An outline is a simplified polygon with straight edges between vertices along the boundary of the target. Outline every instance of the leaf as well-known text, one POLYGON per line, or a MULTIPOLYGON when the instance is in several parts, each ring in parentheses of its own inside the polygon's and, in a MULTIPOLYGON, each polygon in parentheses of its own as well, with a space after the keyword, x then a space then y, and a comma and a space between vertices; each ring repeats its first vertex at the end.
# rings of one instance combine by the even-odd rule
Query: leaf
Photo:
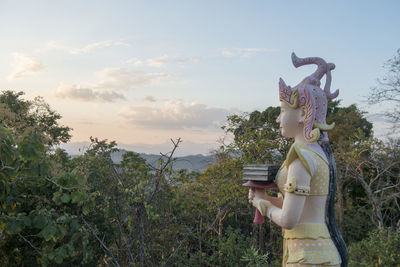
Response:
POLYGON ((76 219, 75 219, 71 221, 70 224, 71 230, 74 232, 78 230, 79 226, 79 225, 76 219))
POLYGON ((63 257, 59 254, 58 254, 55 259, 55 261, 57 264, 61 264, 63 261, 63 257))
POLYGON ((60 225, 57 225, 58 231, 57 238, 60 239, 64 238, 64 237, 67 233, 67 232, 66 228, 60 225))
POLYGON ((65 258, 67 255, 67 250, 63 247, 62 247, 58 250, 58 254, 57 252, 58 256, 59 256, 63 258, 65 258))
POLYGON ((68 254, 71 256, 73 256, 75 252, 75 249, 72 243, 69 243, 67 246, 68 254))
POLYGON ((84 215, 88 215, 90 212, 90 207, 89 209, 88 205, 84 205, 82 208, 82 212, 84 215))
POLYGON ((46 241, 48 241, 56 234, 57 230, 57 228, 53 225, 47 225, 39 234, 39 236, 43 237, 46 241))
POLYGON ((49 172, 49 164, 45 162, 41 162, 39 166, 39 172, 41 176, 46 176, 49 172))
POLYGON ((15 220, 11 220, 11 221, 7 223, 5 227, 5 231, 6 233, 11 235, 19 233, 22 229, 22 226, 20 221, 15 220))
POLYGON ((72 203, 78 203, 82 201, 82 199, 83 201, 85 196, 84 192, 80 191, 75 191, 71 193, 72 203))
POLYGON ((47 218, 44 216, 39 214, 34 217, 33 222, 34 227, 38 228, 39 229, 43 229, 47 224, 47 218))
POLYGON ((25 226, 30 227, 31 225, 31 219, 27 216, 23 216, 25 217, 22 217, 23 222, 25 226))
POLYGON ((84 185, 86 182, 87 181, 86 176, 83 175, 78 173, 76 176, 76 178, 78 185, 84 185))
POLYGON ((64 203, 68 203, 71 199, 70 195, 68 193, 64 193, 61 198, 61 201, 64 203))
POLYGON ((49 260, 53 260, 55 256, 55 254, 53 251, 51 254, 50 252, 47 256, 49 260))

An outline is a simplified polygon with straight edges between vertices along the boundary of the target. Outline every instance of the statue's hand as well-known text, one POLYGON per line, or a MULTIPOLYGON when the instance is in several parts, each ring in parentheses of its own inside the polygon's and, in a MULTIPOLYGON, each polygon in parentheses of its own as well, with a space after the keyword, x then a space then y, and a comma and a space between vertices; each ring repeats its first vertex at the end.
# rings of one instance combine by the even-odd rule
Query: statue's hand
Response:
POLYGON ((266 194, 265 189, 255 189, 251 188, 249 191, 249 201, 254 207, 258 209, 262 216, 266 216, 266 214, 268 207, 269 207, 273 204, 268 200, 267 199, 268 195, 266 194))
POLYGON ((270 197, 266 194, 265 189, 257 189, 250 188, 249 190, 249 194, 248 199, 249 197, 249 203, 251 203, 254 207, 258 208, 257 207, 259 200, 266 200, 270 197))
POLYGON ((264 190, 256 190, 250 189, 248 199, 249 197, 249 203, 250 203, 255 207, 257 208, 257 201, 261 199, 264 199, 270 202, 275 206, 279 208, 282 208, 283 202, 283 197, 281 193, 278 193, 278 196, 276 197, 271 196, 267 194, 264 190), (257 193, 257 197, 255 196, 257 193))

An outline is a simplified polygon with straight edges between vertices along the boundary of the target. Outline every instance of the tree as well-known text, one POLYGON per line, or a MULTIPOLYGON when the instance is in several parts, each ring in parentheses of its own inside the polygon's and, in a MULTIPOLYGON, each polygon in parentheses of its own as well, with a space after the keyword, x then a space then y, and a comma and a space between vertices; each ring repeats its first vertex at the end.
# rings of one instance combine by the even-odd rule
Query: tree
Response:
POLYGON ((398 126, 400 122, 400 49, 398 49, 396 55, 385 63, 383 67, 387 69, 387 74, 382 79, 378 79, 378 85, 372 88, 372 90, 368 98, 368 102, 371 104, 383 103, 387 103, 391 108, 384 113, 385 116, 389 118, 392 123, 394 123, 394 127, 398 126))
POLYGON ((276 163, 282 160, 286 154, 290 144, 290 141, 280 135, 279 125, 276 120, 280 112, 280 107, 268 107, 264 112, 254 111, 249 114, 239 115, 233 115, 228 117, 227 125, 223 126, 222 128, 229 136, 229 134, 233 135, 234 139, 232 143, 226 145, 225 149, 229 152, 240 155, 243 159, 245 164, 252 163, 276 163))
POLYGON ((22 135, 25 131, 36 131, 42 133, 45 138, 45 143, 50 146, 68 142, 71 138, 70 131, 73 130, 69 127, 59 125, 58 119, 61 119, 61 115, 51 109, 49 105, 44 101, 42 97, 36 97, 33 101, 25 100, 21 98, 24 94, 23 92, 6 91, 2 91, 0 95, 0 123, 5 127, 15 133, 15 137, 17 138, 22 135))
POLYGON ((101 258, 98 247, 89 243, 90 233, 81 225, 79 215, 82 210, 82 206, 90 207, 92 196, 85 194, 86 178, 81 171, 72 164, 70 159, 62 150, 57 150, 55 154, 51 154, 49 149, 52 145, 70 140, 69 127, 59 126, 58 120, 62 117, 50 108, 41 98, 37 98, 33 101, 27 101, 20 98, 24 92, 3 91, 0 96, 0 144, 0 260, 5 265, 18 265, 26 266, 56 264, 72 265, 93 263, 93 259, 101 258))

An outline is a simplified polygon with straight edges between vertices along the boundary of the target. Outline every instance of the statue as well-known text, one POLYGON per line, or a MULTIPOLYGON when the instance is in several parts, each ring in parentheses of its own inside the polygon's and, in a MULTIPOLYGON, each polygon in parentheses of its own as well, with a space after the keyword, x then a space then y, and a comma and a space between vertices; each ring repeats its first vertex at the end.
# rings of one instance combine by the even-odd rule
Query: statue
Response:
POLYGON ((321 58, 316 57, 304 58, 299 58, 292 52, 292 62, 296 68, 308 64, 315 64, 319 67, 313 74, 305 78, 301 83, 294 87, 287 86, 283 80, 279 80, 279 93, 281 104, 281 113, 277 119, 283 137, 294 138, 294 142, 276 176, 275 182, 284 197, 273 197, 266 194, 265 189, 253 187, 249 192, 249 200, 258 210, 262 215, 267 217, 283 228, 283 259, 282 266, 347 266, 348 257, 346 246, 336 224, 334 213, 334 199, 337 181, 335 164, 327 132, 333 128, 335 123, 327 124, 326 117, 328 101, 337 97, 339 92, 330 93, 331 79, 331 72, 336 66, 332 63, 327 63, 321 58), (326 74, 326 81, 323 91, 320 87, 320 80, 326 74))

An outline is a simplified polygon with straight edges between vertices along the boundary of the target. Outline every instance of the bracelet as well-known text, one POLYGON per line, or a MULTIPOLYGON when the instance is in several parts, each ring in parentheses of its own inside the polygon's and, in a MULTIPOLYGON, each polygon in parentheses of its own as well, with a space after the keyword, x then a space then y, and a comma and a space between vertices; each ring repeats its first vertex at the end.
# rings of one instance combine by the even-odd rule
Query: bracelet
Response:
POLYGON ((266 216, 266 214, 268 207, 269 207, 273 204, 269 201, 264 199, 260 199, 257 204, 257 208, 261 214, 261 215, 266 216))

